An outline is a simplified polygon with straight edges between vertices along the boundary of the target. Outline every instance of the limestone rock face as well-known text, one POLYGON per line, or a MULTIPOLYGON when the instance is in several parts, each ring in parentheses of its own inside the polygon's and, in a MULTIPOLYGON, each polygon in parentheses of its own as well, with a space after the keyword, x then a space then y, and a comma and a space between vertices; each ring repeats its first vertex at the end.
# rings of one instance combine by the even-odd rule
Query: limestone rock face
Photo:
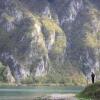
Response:
POLYGON ((64 77, 70 77, 74 80, 74 75, 79 75, 83 78, 83 75, 89 76, 90 72, 94 71, 98 72, 99 68, 98 52, 98 48, 93 49, 95 48, 88 47, 84 41, 86 37, 87 33, 94 34, 98 33, 100 30, 100 9, 99 5, 100 5, 98 0, 92 1, 94 0, 39 0, 0 0, 0 62, 5 65, 7 70, 8 70, 7 77, 8 81, 15 82, 20 82, 24 81, 24 82, 29 79, 33 81, 40 77, 45 77, 47 78, 43 80, 52 81, 60 82, 63 80, 68 80, 64 77), (72 76, 73 71, 76 73, 72 76), (58 79, 57 78, 57 77, 62 77, 58 79))

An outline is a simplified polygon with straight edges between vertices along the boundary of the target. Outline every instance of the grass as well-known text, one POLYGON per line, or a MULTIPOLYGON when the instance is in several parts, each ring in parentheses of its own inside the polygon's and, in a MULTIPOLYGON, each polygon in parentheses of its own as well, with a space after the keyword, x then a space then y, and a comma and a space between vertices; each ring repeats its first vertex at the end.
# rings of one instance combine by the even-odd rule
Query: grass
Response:
POLYGON ((3 17, 6 21, 11 22, 12 22, 16 19, 15 18, 11 16, 6 13, 3 13, 3 17))
POLYGON ((60 37, 62 38, 56 40, 54 46, 53 45, 53 50, 55 54, 59 54, 63 52, 66 47, 66 39, 64 37, 60 37))
POLYGON ((58 26, 60 25, 57 25, 55 21, 47 18, 43 19, 42 22, 43 26, 49 31, 52 32, 63 33, 63 30, 58 26))
POLYGON ((80 98, 89 99, 97 100, 100 100, 100 82, 97 82, 97 83, 87 86, 84 90, 84 92, 83 90, 80 94, 76 95, 80 98))

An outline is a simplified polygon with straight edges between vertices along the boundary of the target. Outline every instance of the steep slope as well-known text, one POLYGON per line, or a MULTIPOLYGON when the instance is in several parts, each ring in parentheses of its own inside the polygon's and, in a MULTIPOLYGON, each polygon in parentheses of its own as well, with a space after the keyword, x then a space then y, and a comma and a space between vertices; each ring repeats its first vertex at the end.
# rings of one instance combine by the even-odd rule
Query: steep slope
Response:
POLYGON ((0 32, 0 44, 1 42, 0 49, 0 59, 2 63, 9 67, 12 75, 15 79, 15 81, 19 81, 28 77, 40 76, 44 76, 48 72, 50 68, 49 67, 50 60, 49 55, 50 54, 52 58, 57 58, 64 53, 66 46, 66 39, 65 34, 61 28, 56 23, 54 20, 49 18, 45 16, 41 17, 32 13, 32 12, 25 8, 24 7, 19 1, 15 0, 5 0, 7 1, 2 1, 1 5, 4 7, 1 10, 1 17, 0 22, 1 27, 0 32))
POLYGON ((87 42, 86 40, 88 35, 86 34, 95 34, 99 32, 100 27, 99 14, 100 16, 99 5, 98 0, 94 1, 92 0, 86 1, 88 0, 0 0, 0 59, 1 63, 6 66, 5 67, 6 73, 5 72, 6 80, 10 82, 34 83, 32 82, 55 83, 72 83, 76 84, 81 82, 84 83, 84 78, 83 73, 85 76, 89 76, 90 72, 95 70, 97 72, 99 68, 99 62, 97 48, 92 48, 91 45, 87 45, 88 40, 87 42), (76 80, 75 77, 79 77, 76 80))

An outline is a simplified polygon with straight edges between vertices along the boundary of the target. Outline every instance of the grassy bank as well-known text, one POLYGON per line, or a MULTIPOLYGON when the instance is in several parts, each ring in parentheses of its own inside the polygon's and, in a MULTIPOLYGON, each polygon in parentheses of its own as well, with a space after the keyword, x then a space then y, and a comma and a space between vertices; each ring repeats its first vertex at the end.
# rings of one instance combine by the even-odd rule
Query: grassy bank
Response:
POLYGON ((56 84, 52 83, 44 84, 22 84, 10 83, 6 83, 0 82, 0 88, 7 87, 11 87, 22 86, 22 87, 33 86, 37 87, 41 86, 39 87, 44 86, 64 86, 68 87, 66 86, 75 87, 83 87, 85 86, 77 85, 77 86, 73 84, 58 84, 60 83, 56 84))
POLYGON ((81 92, 78 96, 79 98, 90 99, 96 100, 100 100, 100 82, 98 82, 96 83, 88 86, 84 89, 85 90, 81 92))

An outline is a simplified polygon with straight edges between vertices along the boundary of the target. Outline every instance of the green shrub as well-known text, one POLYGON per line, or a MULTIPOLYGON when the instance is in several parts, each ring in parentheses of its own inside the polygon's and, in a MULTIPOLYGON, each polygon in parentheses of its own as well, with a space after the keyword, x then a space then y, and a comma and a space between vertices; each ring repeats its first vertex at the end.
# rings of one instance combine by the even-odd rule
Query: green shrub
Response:
POLYGON ((63 33, 62 29, 58 26, 60 25, 57 25, 55 21, 51 19, 47 18, 43 18, 45 19, 42 19, 42 23, 45 28, 49 31, 52 32, 63 33))
POLYGON ((4 73, 6 68, 5 67, 1 62, 0 65, 0 81, 6 81, 6 77, 5 73, 4 73))
POLYGON ((66 39, 62 37, 62 38, 56 40, 54 44, 53 49, 52 49, 55 54, 59 54, 63 53, 64 50, 66 46, 66 39))
POLYGON ((24 84, 33 84, 33 78, 30 76, 26 78, 21 80, 21 83, 24 84))

